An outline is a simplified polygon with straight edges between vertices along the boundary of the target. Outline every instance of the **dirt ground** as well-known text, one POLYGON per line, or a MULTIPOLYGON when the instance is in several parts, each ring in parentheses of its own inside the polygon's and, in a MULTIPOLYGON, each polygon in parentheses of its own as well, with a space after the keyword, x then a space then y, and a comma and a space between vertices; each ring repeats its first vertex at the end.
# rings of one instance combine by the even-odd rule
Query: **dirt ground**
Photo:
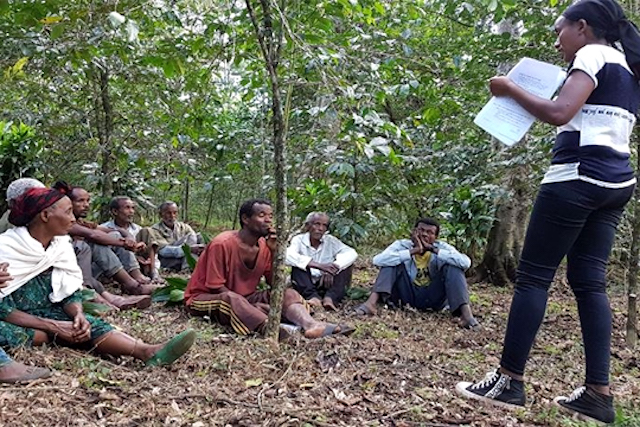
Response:
MULTIPOLYGON (((189 327, 198 330, 198 340, 188 355, 168 368, 147 368, 134 359, 108 360, 75 350, 58 347, 19 350, 12 353, 17 360, 54 369, 54 377, 23 386, 0 385, 0 426, 435 426, 584 426, 557 413, 549 404, 556 395, 569 393, 582 382, 584 363, 575 304, 565 282, 559 281, 552 290, 546 317, 528 365, 528 405, 519 412, 510 412, 460 399, 453 389, 459 380, 477 380, 498 363, 512 289, 501 289, 481 284, 471 286, 473 307, 484 328, 478 333, 460 329, 447 313, 380 310, 378 317, 356 318, 350 314, 357 302, 348 300, 338 313, 316 312, 318 318, 351 323, 357 329, 353 335, 312 341, 301 338, 274 350, 265 340, 255 337, 240 337, 200 319, 188 317, 182 308, 155 304, 145 311, 130 311, 106 316, 112 323, 128 333, 152 343, 160 342, 189 327)), ((624 347, 626 301, 621 292, 613 292, 614 319, 612 381, 618 412, 617 425, 640 426, 640 357, 624 347)), ((354 278, 355 286, 370 287, 376 271, 362 266, 354 278)))

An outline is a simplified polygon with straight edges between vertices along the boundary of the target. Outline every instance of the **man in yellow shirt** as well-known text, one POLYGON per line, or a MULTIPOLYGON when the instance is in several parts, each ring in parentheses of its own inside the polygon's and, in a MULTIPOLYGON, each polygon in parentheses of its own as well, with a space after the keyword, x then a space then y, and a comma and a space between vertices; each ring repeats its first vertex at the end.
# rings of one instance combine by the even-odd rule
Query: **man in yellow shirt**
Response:
POLYGON ((356 315, 376 314, 376 304, 381 299, 391 305, 408 305, 420 310, 441 310, 448 306, 453 316, 460 317, 460 326, 469 329, 479 328, 479 323, 473 316, 470 306, 467 285, 464 272, 470 265, 470 259, 465 255, 457 251, 453 246, 438 240, 440 224, 432 218, 421 218, 415 225, 410 239, 397 240, 373 258, 373 264, 381 268, 368 300, 356 308, 356 315))

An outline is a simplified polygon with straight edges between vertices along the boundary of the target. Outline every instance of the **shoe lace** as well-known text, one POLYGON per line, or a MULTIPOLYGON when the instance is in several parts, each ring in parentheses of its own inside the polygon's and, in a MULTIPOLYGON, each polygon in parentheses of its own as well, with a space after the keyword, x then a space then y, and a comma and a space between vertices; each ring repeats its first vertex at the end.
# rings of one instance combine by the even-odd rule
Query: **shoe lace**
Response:
POLYGON ((478 389, 486 387, 496 381, 500 376, 500 375, 497 370, 495 370, 486 374, 484 379, 481 381, 477 383, 472 385, 472 389, 478 389))
POLYGON ((586 390, 586 386, 581 386, 574 390, 571 394, 567 399, 566 402, 572 402, 578 399, 583 395, 586 390))

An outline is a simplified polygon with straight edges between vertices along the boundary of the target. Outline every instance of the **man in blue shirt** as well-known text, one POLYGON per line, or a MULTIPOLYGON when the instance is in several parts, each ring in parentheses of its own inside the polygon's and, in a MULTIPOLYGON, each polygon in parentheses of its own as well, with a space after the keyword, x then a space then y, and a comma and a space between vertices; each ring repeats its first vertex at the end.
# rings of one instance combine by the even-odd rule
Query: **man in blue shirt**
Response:
POLYGON ((373 258, 373 264, 381 268, 369 298, 355 310, 357 315, 376 314, 376 304, 380 299, 390 305, 408 305, 420 310, 441 310, 448 306, 453 316, 460 317, 460 327, 475 329, 479 327, 478 321, 474 318, 470 308, 468 291, 464 272, 470 265, 470 259, 450 245, 437 239, 440 228, 439 222, 431 218, 421 218, 415 225, 410 239, 397 240, 373 258))

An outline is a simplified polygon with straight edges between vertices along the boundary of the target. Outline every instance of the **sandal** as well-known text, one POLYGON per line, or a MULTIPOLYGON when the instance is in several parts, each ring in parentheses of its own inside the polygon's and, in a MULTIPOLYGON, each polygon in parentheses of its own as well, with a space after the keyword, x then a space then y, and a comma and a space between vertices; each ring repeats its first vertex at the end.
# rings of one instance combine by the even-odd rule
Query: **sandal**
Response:
POLYGON ((188 329, 177 335, 170 340, 157 352, 149 359, 144 363, 148 366, 170 365, 187 352, 193 344, 197 335, 193 329, 188 329))
POLYGON ((476 317, 472 317, 469 321, 461 321, 460 323, 460 327, 473 331, 478 331, 481 329, 481 325, 479 323, 475 318, 476 317))
MULTIPOLYGON (((11 376, 4 377, 0 377, 0 383, 8 383, 12 384, 17 383, 27 383, 37 379, 50 377, 52 373, 49 369, 37 367, 29 366, 25 366, 25 370, 18 374, 11 376)), ((14 363, 19 363, 17 362, 11 362, 14 363)))
POLYGON ((371 316, 376 315, 376 314, 377 313, 364 303, 363 303, 354 309, 354 315, 358 316, 362 316, 371 315, 371 316))

